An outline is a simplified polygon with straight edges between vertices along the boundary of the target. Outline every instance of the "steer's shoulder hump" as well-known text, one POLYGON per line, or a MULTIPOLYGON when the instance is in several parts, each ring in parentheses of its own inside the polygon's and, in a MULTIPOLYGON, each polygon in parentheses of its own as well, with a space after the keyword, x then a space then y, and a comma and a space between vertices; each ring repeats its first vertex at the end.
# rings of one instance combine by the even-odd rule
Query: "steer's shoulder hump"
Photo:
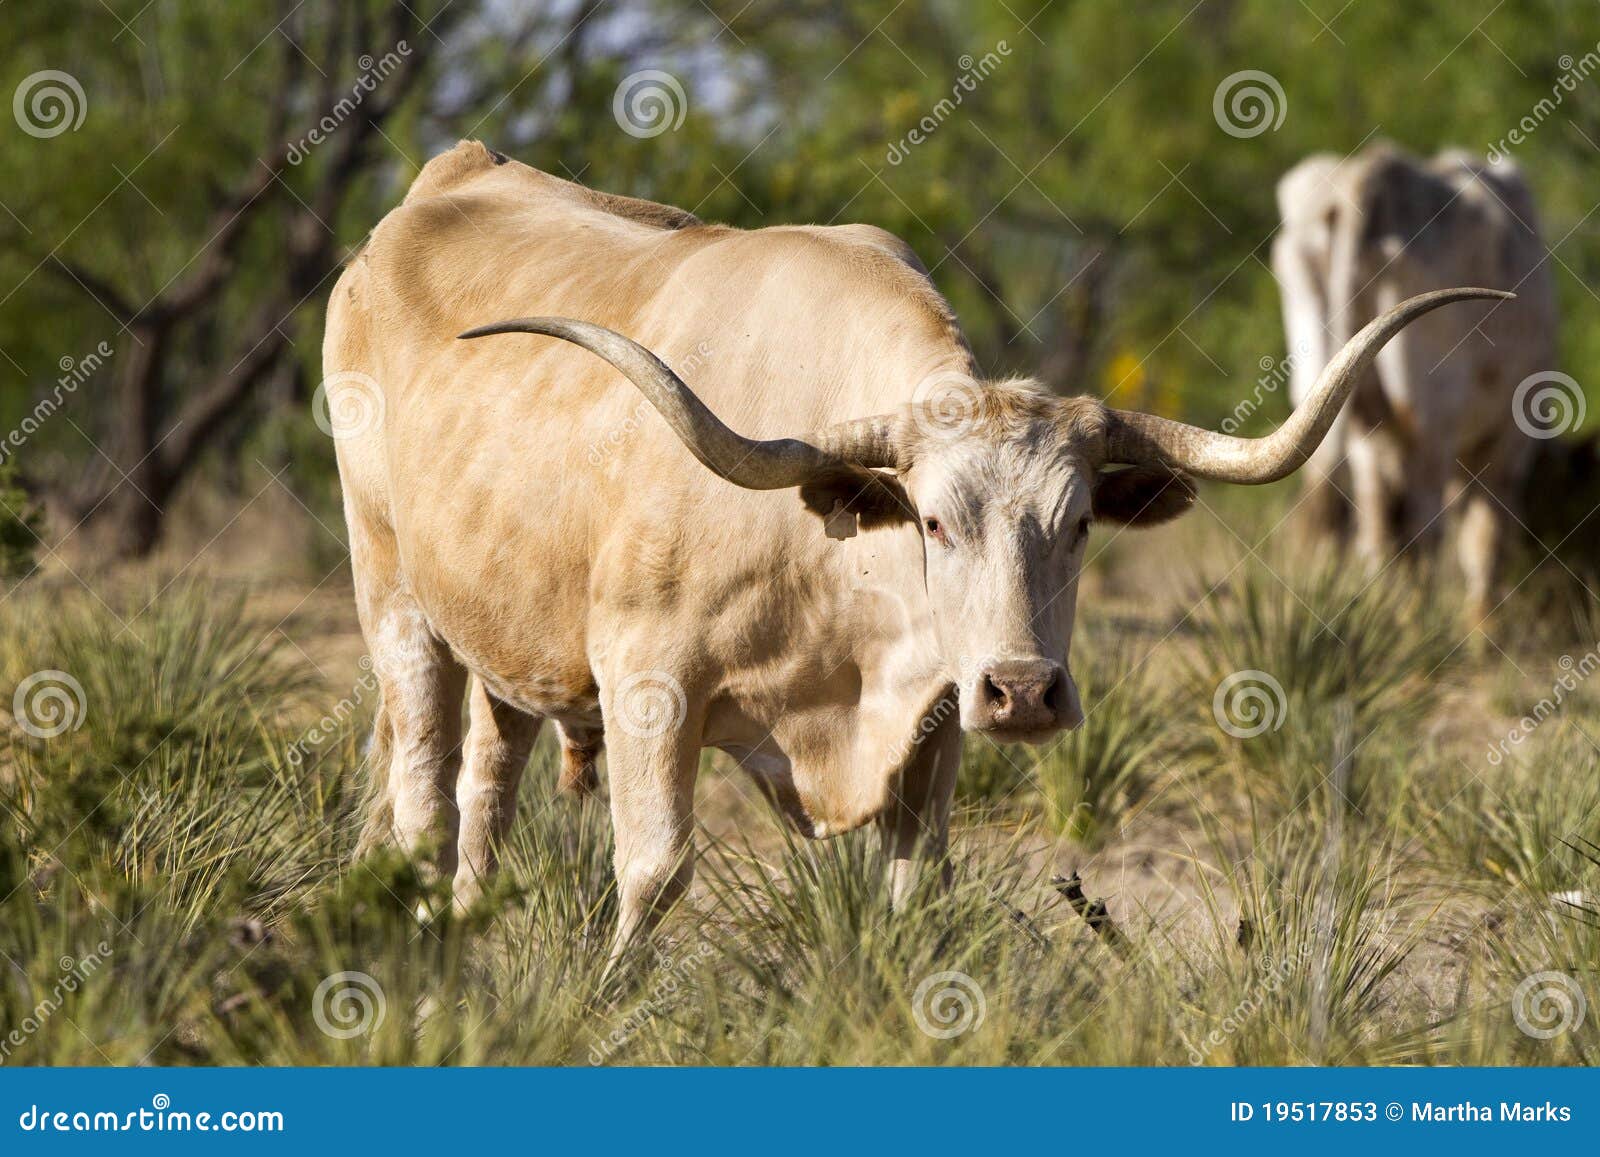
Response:
POLYGON ((509 208, 541 203, 554 210, 611 219, 660 230, 674 231, 703 225, 699 218, 684 210, 642 199, 606 193, 551 175, 501 154, 476 141, 464 141, 424 165, 407 192, 404 205, 413 206, 439 198, 459 201, 463 196, 503 201, 509 208))
POLYGON ((802 230, 825 243, 849 247, 869 259, 889 258, 897 264, 908 267, 924 279, 928 276, 927 270, 910 245, 893 233, 876 226, 864 224, 848 224, 835 226, 805 226, 802 230))

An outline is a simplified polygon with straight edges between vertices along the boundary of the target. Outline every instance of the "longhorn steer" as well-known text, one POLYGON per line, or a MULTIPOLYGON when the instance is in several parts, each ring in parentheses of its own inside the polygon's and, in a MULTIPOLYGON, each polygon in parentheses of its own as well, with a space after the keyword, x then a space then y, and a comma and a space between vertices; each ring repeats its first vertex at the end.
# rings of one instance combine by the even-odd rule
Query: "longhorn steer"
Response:
POLYGON ((1273 267, 1280 283, 1291 360, 1293 401, 1300 404, 1334 348, 1363 323, 1410 295, 1465 282, 1516 291, 1517 299, 1421 322, 1385 348, 1306 470, 1307 504, 1316 521, 1342 529, 1353 503, 1355 545, 1362 556, 1379 565, 1402 546, 1424 553, 1437 547, 1448 487, 1462 486, 1459 552, 1473 614, 1487 611, 1508 520, 1518 509, 1538 444, 1528 412, 1516 416, 1519 383, 1554 367, 1557 321, 1552 279, 1530 189, 1516 165, 1449 150, 1426 162, 1382 143, 1346 159, 1322 153, 1300 163, 1278 183, 1282 227, 1273 247, 1273 267))
POLYGON ((1317 390, 1276 434, 1253 442, 1045 391, 1030 382, 979 382, 957 321, 907 246, 870 226, 731 229, 667 207, 590 192, 466 143, 429 163, 333 292, 324 353, 361 622, 384 691, 373 760, 382 787, 368 836, 433 847, 461 902, 475 894, 512 816, 517 784, 542 718, 554 719, 581 754, 604 729, 621 911, 617 948, 648 926, 690 880, 693 788, 702 747, 733 753, 804 834, 826 837, 877 820, 892 858, 894 896, 903 898, 918 845, 943 853, 963 727, 1008 740, 1039 740, 1082 719, 1068 664, 1079 568, 1094 520, 1145 525, 1173 517, 1192 503, 1191 477, 1264 484, 1294 471, 1319 442, 1359 372, 1391 335, 1435 306, 1492 292, 1454 289, 1402 304, 1363 330, 1330 363, 1317 390), (470 727, 462 745, 459 707, 470 678, 470 727), (668 367, 697 365, 692 389, 668 367))

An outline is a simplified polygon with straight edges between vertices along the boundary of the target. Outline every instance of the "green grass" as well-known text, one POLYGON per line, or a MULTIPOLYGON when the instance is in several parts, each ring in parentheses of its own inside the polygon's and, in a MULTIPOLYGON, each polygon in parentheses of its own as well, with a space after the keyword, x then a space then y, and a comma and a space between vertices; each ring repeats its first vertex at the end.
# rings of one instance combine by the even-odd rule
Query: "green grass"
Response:
POLYGON ((606 808, 555 796, 555 749, 537 748, 500 881, 474 912, 419 924, 415 911, 443 897, 393 851, 354 860, 363 720, 319 745, 301 739, 340 691, 313 689, 246 601, 183 586, 112 605, 46 591, 13 593, 0 635, 0 670, 12 688, 39 671, 67 672, 81 689, 80 724, 44 738, 11 719, 0 746, 0 938, 0 1060, 7 1064, 1015 1064, 1592 1063, 1600 1054, 1594 1021, 1545 1041, 1517 1029, 1512 997, 1526 977, 1558 970, 1595 993, 1596 914, 1549 899, 1556 890, 1596 895, 1600 768, 1593 708, 1577 701, 1490 777, 1456 770, 1493 730, 1478 718, 1459 742, 1438 728, 1446 713, 1438 672, 1489 689, 1494 676, 1456 659, 1424 606, 1312 573, 1293 596, 1256 574, 1198 613, 1187 662, 1145 661, 1092 627, 1074 658, 1090 721, 1047 753, 997 753, 988 806, 958 808, 948 891, 929 872, 911 903, 891 911, 875 832, 807 843, 749 809, 736 827, 702 831, 699 882, 651 947, 605 976, 616 912, 606 808), (1210 714, 1211 688, 1242 665, 1279 672, 1295 731, 1242 740, 1220 732, 1210 714), (1155 871, 1193 879, 1187 904, 1149 907, 1114 874, 1159 794, 1170 856, 1155 871), (1102 942, 1049 886, 1060 835, 1087 857, 1091 893, 1107 890, 1126 948, 1102 942), (1358 737, 1342 762, 1318 754, 1343 732, 1358 737))
POLYGON ((1371 756, 1391 740, 1413 741, 1465 656, 1451 603, 1401 573, 1372 578, 1336 559, 1295 568, 1281 560, 1244 567, 1236 575, 1194 596, 1196 645, 1187 652, 1185 698, 1194 726, 1195 754, 1231 775, 1252 794, 1288 811, 1327 791, 1336 767, 1343 764, 1341 794, 1359 811, 1392 798, 1399 785, 1385 779, 1395 762, 1371 756))

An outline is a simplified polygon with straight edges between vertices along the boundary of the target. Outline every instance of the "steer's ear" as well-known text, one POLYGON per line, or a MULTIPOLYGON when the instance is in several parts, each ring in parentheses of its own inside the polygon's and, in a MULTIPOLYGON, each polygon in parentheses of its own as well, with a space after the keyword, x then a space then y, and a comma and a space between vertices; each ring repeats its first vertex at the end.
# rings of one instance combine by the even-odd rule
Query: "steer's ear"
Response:
POLYGON ((817 476, 801 485, 800 496, 808 510, 831 523, 844 511, 858 519, 861 529, 869 530, 877 527, 916 522, 916 514, 907 493, 893 476, 862 468, 846 467, 817 476))
POLYGON ((1095 517, 1112 522, 1137 527, 1153 526, 1168 521, 1188 511, 1196 500, 1196 491, 1191 480, 1183 474, 1158 467, 1133 467, 1119 470, 1101 472, 1094 487, 1092 503, 1095 517))

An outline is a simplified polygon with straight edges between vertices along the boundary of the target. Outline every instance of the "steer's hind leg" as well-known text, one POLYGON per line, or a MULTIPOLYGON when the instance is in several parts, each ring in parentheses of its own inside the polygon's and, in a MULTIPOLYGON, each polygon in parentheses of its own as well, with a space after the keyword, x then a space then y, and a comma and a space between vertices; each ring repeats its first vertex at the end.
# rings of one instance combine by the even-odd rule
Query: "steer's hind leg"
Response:
POLYGON ((453 877, 456 865, 457 817, 455 786, 460 763, 461 705, 466 675, 431 629, 400 573, 396 544, 388 528, 353 505, 348 513, 358 611, 380 689, 382 706, 369 759, 387 763, 372 769, 378 788, 362 843, 364 848, 392 838, 407 852, 433 849, 439 876, 453 877))
POLYGON ((491 694, 479 679, 473 678, 470 695, 470 724, 462 769, 455 793, 460 817, 460 863, 454 880, 454 900, 458 910, 471 904, 498 867, 500 846, 508 833, 515 813, 517 791, 543 719, 523 712, 491 694))
POLYGON ((598 787, 597 759, 603 746, 603 732, 597 729, 559 723, 558 728, 560 739, 562 760, 558 783, 559 789, 583 797, 593 796, 598 787))
POLYGON ((450 654, 447 646, 433 635, 417 605, 408 596, 394 599, 381 620, 375 665, 384 686, 385 710, 390 719, 393 746, 388 784, 392 800, 394 829, 399 845, 409 853, 430 853, 439 878, 453 878, 457 862, 458 813, 454 791, 461 764, 461 706, 467 675, 450 654))
POLYGON ((376 790, 359 850, 393 840, 410 854, 429 848, 438 856, 433 866, 441 877, 453 876, 456 864, 457 816, 454 792, 460 762, 461 704, 466 674, 432 631, 400 571, 397 543, 387 524, 347 493, 347 513, 358 614, 379 687, 381 704, 368 757, 376 790))
POLYGON ((878 822, 888 863, 891 905, 902 908, 914 890, 918 877, 918 855, 937 865, 942 885, 951 883, 951 867, 947 857, 949 820, 960 758, 961 740, 958 720, 954 716, 947 718, 917 746, 904 772, 893 781, 889 803, 878 822))

